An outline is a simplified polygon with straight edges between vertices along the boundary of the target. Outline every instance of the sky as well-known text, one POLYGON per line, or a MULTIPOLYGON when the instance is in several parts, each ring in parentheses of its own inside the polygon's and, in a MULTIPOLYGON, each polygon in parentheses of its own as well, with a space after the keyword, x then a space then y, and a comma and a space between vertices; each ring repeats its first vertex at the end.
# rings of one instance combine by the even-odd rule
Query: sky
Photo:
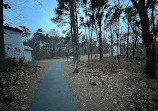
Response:
POLYGON ((57 25, 51 22, 50 18, 51 18, 55 17, 55 13, 54 11, 57 6, 57 4, 56 0, 39 0, 39 2, 36 1, 38 0, 4 0, 4 3, 8 3, 11 7, 11 9, 4 9, 4 24, 6 23, 13 27, 24 26, 30 29, 32 33, 36 32, 37 30, 37 29, 41 28, 45 31, 48 32, 52 29, 55 29, 59 31, 60 34, 62 32, 62 28, 57 26, 57 25))
POLYGON ((7 23, 11 26, 14 27, 24 26, 30 29, 32 33, 36 32, 39 28, 42 28, 45 32, 49 32, 51 29, 55 29, 58 30, 60 35, 64 35, 62 33, 62 29, 63 31, 64 27, 58 27, 57 24, 52 23, 50 19, 56 16, 55 13, 55 9, 57 6, 57 1, 55 0, 4 0, 4 3, 8 3, 11 7, 11 9, 4 10, 4 20, 5 18, 4 24, 7 23))
MULTIPOLYGON (((19 26, 24 26, 30 29, 32 33, 32 34, 36 32, 39 28, 42 28, 45 32, 46 33, 53 29, 57 30, 60 35, 63 36, 65 35, 61 33, 63 29, 64 31, 65 27, 58 27, 57 24, 52 23, 50 19, 56 16, 55 13, 55 8, 57 8, 57 1, 55 0, 4 0, 4 3, 8 3, 11 7, 11 9, 4 9, 4 24, 7 23, 10 25, 10 26, 19 28, 19 26)), ((122 21, 121 20, 120 25, 123 33, 127 32, 127 25, 122 21)), ((127 2, 131 0, 121 0, 126 2, 120 2, 123 3, 131 5, 131 3, 132 2, 127 2)), ((84 32, 84 28, 83 31, 81 32, 84 32)))

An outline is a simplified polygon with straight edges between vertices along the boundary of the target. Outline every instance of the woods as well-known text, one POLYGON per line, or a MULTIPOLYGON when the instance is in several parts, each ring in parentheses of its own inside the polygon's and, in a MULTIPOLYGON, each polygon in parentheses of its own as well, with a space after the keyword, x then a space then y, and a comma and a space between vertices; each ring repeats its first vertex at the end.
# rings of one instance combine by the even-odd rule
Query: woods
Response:
MULTIPOLYGON (((100 60, 102 60, 104 54, 108 53, 103 49, 109 49, 109 47, 103 47, 104 41, 111 46, 110 51, 112 57, 117 56, 118 64, 120 61, 119 57, 124 53, 122 49, 124 43, 126 50, 126 57, 128 60, 129 56, 130 44, 132 44, 132 57, 134 61, 136 49, 138 46, 138 44, 144 44, 145 48, 146 55, 146 66, 145 71, 146 77, 152 78, 156 78, 156 46, 157 40, 156 42, 157 32, 157 0, 146 0, 148 1, 142 0, 138 1, 132 0, 127 2, 118 0, 115 0, 110 2, 106 0, 68 0, 60 1, 62 0, 57 0, 59 6, 54 10, 57 16, 51 19, 52 23, 56 23, 60 26, 66 26, 70 27, 63 32, 67 35, 67 37, 71 38, 71 45, 69 41, 69 43, 72 47, 63 53, 73 53, 73 60, 76 65, 76 69, 77 71, 77 65, 80 59, 80 52, 82 52, 80 45, 82 42, 86 42, 87 46, 86 47, 88 58, 88 62, 90 59, 90 55, 92 57, 93 50, 92 49, 92 41, 97 41, 99 45, 98 50, 100 60), (115 45, 117 48, 117 52, 114 56, 114 49, 115 45), (120 25, 124 23, 126 25, 120 25), (127 26, 127 29, 123 28, 127 26), (81 41, 81 37, 83 41, 81 41)), ((1 47, 0 68, 2 72, 5 68, 5 58, 4 41, 3 18, 3 8, 7 9, 10 8, 9 4, 4 4, 2 0, 1 1, 1 32, 0 43, 1 41, 0 49, 1 47)), ((34 47, 33 44, 36 45, 32 41, 36 41, 37 35, 42 36, 44 36, 45 41, 55 41, 49 39, 52 38, 47 36, 49 35, 43 33, 42 31, 40 35, 38 31, 34 35, 33 39, 24 44, 34 47)), ((31 33, 29 29, 24 26, 20 26, 23 30, 23 35, 26 39, 31 33)), ((48 48, 45 43, 44 43, 48 50, 53 53, 54 51, 54 56, 56 56, 56 50, 57 45, 52 44, 55 49, 51 50, 53 48, 48 48)), ((62 49, 66 46, 64 38, 57 42, 63 42, 62 49)), ((52 54, 47 54, 48 58, 53 57, 52 54)), ((38 45, 41 45, 41 41, 39 41, 38 45)), ((36 51, 42 46, 38 46, 36 51)), ((36 56, 41 53, 35 55, 36 56)), ((73 72, 79 72, 75 71, 73 72)))
MULTIPOLYGON (((154 34, 156 33, 154 30, 153 35, 152 35, 150 31, 150 26, 151 28, 149 21, 150 21, 148 16, 148 12, 147 12, 150 6, 150 8, 155 8, 155 5, 157 1, 155 0, 148 0, 146 4, 145 1, 146 0, 139 0, 139 3, 138 3, 134 0, 132 0, 132 2, 134 6, 137 10, 137 14, 138 12, 139 14, 142 30, 142 38, 146 48, 147 57, 146 66, 145 72, 147 77, 152 78, 156 78, 155 73, 156 75, 156 49, 155 45, 156 41, 154 43, 154 34)), ((153 17, 152 19, 154 20, 153 17)), ((152 22, 153 24, 153 21, 152 22)))
MULTIPOLYGON (((135 57, 135 51, 139 42, 143 42, 145 46, 146 50, 146 59, 147 57, 145 73, 147 77, 152 78, 156 78, 155 73, 156 75, 156 48, 157 24, 157 18, 156 20, 157 12, 157 6, 156 8, 157 0, 142 1, 138 1, 132 0, 127 2, 118 0, 118 1, 114 0, 112 3, 106 0, 78 0, 71 0, 73 1, 66 0, 62 1, 58 0, 58 6, 55 10, 57 17, 52 18, 51 21, 60 25, 61 26, 68 26, 69 28, 63 33, 67 33, 70 36, 72 45, 72 52, 74 57, 73 60, 77 67, 78 61, 79 63, 80 52, 82 48, 79 44, 81 44, 81 38, 85 39, 87 46, 87 50, 88 60, 90 60, 90 54, 92 60, 92 42, 96 38, 99 45, 99 55, 100 61, 105 53, 103 45, 103 40, 106 39, 106 42, 111 45, 111 55, 113 58, 113 51, 116 44, 117 48, 117 55, 116 53, 118 64, 120 61, 118 56, 122 56, 122 40, 126 47, 126 57, 129 58, 129 44, 132 43, 133 47, 133 60, 135 57), (127 30, 123 29, 125 26, 121 25, 123 22, 126 24, 127 30), (85 33, 82 28, 84 26, 85 33), (132 41, 128 40, 132 37, 132 41), (123 39, 122 35, 124 36, 123 39), (110 41, 109 39, 110 36, 110 41)), ((1 58, 4 58, 4 48, 3 39, 4 39, 3 35, 3 30, 1 30, 1 49, 2 53, 1 58)), ((1 21, 3 21, 3 15, 1 12, 1 21)), ((5 5, 6 9, 12 7, 7 7, 10 5, 5 5)), ((0 59, 3 63, 4 64, 4 59, 0 59)), ((26 33, 22 35, 26 35, 26 39, 27 37, 26 33)), ((1 65, 3 68, 5 65, 1 65)), ((26 32, 26 28, 24 31, 26 32)))
POLYGON ((154 111, 158 110, 158 83, 157 79, 158 75, 158 21, 158 0, 33 0, 27 1, 19 0, 15 1, 5 0, 0 0, 0 110, 13 111, 42 111, 46 110, 57 111, 126 111, 154 111))
POLYGON ((87 47, 88 61, 89 59, 89 55, 91 51, 91 38, 96 37, 99 44, 99 51, 98 49, 100 56, 98 57, 102 60, 104 51, 103 52, 104 47, 103 46, 102 39, 104 39, 108 40, 108 36, 110 36, 111 51, 111 55, 113 58, 113 51, 114 45, 116 42, 117 50, 117 58, 118 64, 120 61, 118 56, 122 56, 122 40, 124 41, 126 49, 126 57, 129 58, 130 43, 132 46, 133 53, 132 57, 134 60, 135 56, 135 51, 138 46, 138 44, 142 42, 145 46, 146 50, 146 66, 145 71, 146 77, 152 78, 156 78, 156 50, 157 22, 157 6, 156 8, 157 1, 155 0, 147 0, 149 1, 142 0, 138 1, 132 0, 127 2, 118 0, 118 1, 114 0, 109 2, 105 0, 78 0, 66 1, 62 2, 58 0, 58 8, 56 9, 56 13, 58 16, 53 20, 56 20, 61 23, 62 20, 62 22, 66 20, 67 19, 61 19, 61 16, 65 14, 70 9, 70 13, 66 14, 69 18, 70 16, 70 21, 71 33, 72 33, 71 37, 74 44, 73 43, 74 51, 74 58, 76 58, 77 53, 79 49, 77 48, 79 31, 83 29, 77 27, 80 27, 78 23, 82 23, 81 25, 85 24, 84 25, 85 29, 85 33, 81 35, 85 35, 87 42, 87 47), (123 28, 122 22, 123 20, 126 25, 127 29, 123 28), (79 6, 80 8, 76 13, 76 10, 79 6), (124 32, 124 34, 123 38, 121 37, 123 32, 124 32), (104 34, 103 29, 107 31, 104 34), (61 10, 60 6, 63 6, 62 10, 61 10), (131 42, 130 38, 134 38, 131 42), (87 18, 82 17, 83 15, 87 18), (106 25, 103 25, 103 21, 104 23, 106 25), (87 28, 89 32, 86 31, 87 28), (90 28, 91 30, 91 35, 90 32, 90 28), (83 7, 83 11, 82 13, 82 9, 83 7), (77 5, 75 4, 78 3, 77 5), (80 18, 82 19, 77 19, 80 18))

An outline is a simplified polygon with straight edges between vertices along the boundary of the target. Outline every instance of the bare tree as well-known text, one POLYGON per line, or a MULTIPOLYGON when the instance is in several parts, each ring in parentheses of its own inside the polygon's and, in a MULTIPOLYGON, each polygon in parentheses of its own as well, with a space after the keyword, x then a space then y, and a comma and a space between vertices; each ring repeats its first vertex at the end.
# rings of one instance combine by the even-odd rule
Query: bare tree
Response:
MULTIPOLYGON (((157 0, 147 0, 147 3, 146 0, 141 0, 135 1, 137 0, 131 0, 139 15, 142 29, 142 37, 143 41, 145 44, 147 56, 147 58, 145 72, 146 76, 150 78, 156 78, 156 51, 153 34, 151 34, 150 29, 150 21, 148 15, 148 9, 153 6, 157 3, 157 0)), ((156 32, 157 31, 153 32, 156 33, 156 32)))

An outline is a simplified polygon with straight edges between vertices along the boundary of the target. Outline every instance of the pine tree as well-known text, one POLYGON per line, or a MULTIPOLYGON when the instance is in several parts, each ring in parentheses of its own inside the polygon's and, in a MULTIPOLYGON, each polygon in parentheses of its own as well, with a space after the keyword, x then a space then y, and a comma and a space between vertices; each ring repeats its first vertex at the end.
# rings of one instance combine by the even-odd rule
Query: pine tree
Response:
POLYGON ((58 4, 58 6, 55 10, 57 17, 53 18, 52 21, 56 23, 67 23, 64 18, 66 17, 69 18, 71 30, 72 44, 73 54, 73 58, 75 65, 75 69, 74 71, 75 73, 78 72, 78 68, 79 56, 79 52, 78 37, 78 22, 77 7, 77 3, 75 3, 79 0, 57 0, 58 4))
POLYGON ((99 47, 100 59, 104 58, 103 57, 103 53, 102 38, 102 22, 104 15, 105 8, 106 9, 109 7, 108 2, 107 0, 92 0, 90 1, 91 5, 90 3, 90 9, 94 11, 94 14, 95 20, 99 28, 99 47))

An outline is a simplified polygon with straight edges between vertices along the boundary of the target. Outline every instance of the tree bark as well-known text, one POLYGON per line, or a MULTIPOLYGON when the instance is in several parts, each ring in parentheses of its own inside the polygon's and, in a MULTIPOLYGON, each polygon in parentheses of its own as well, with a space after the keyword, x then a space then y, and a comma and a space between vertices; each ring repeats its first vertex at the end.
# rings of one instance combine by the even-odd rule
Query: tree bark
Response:
POLYGON ((153 37, 150 33, 149 28, 149 19, 147 14, 147 10, 141 10, 143 11, 139 12, 141 22, 142 30, 142 37, 145 44, 147 56, 146 66, 145 71, 146 77, 155 79, 156 77, 156 58, 155 54, 156 56, 156 51, 155 44, 153 44, 153 37))
POLYGON ((87 38, 88 45, 87 43, 88 51, 88 63, 90 60, 90 27, 88 25, 88 29, 89 37, 87 37, 88 39, 87 38))
POLYGON ((74 39, 72 26, 71 24, 71 32, 72 44, 72 51, 73 61, 75 64, 74 55, 74 39))
POLYGON ((146 77, 156 79, 156 49, 155 44, 151 43, 153 42, 153 39, 150 34, 143 34, 143 41, 145 41, 145 44, 147 56, 146 66, 145 71, 146 77))
POLYGON ((122 43, 121 37, 120 39, 120 56, 122 56, 122 50, 121 52, 122 46, 121 41, 122 43))
POLYGON ((72 32, 74 39, 73 38, 74 46, 74 58, 75 66, 74 73, 78 73, 79 72, 78 69, 78 44, 77 31, 76 22, 75 17, 76 19, 75 14, 75 1, 73 0, 69 0, 70 8, 70 17, 72 29, 73 29, 72 32))
POLYGON ((118 18, 117 23, 115 26, 116 26, 116 30, 117 42, 117 58, 118 64, 120 62, 119 53, 120 52, 119 49, 119 20, 118 18))
POLYGON ((113 39, 112 28, 110 24, 110 28, 111 38, 111 54, 113 60, 113 39))
POLYGON ((99 48, 100 56, 100 60, 102 60, 103 56, 103 52, 102 39, 102 35, 101 28, 100 26, 99 37, 99 48))
POLYGON ((98 16, 100 16, 98 22, 99 22, 98 26, 99 24, 99 50, 100 56, 100 60, 102 60, 103 56, 103 51, 102 40, 102 36, 101 23, 102 15, 102 14, 98 16))
MULTIPOLYGON (((80 60, 80 56, 79 43, 79 38, 78 40, 79 36, 79 32, 78 19, 78 15, 76 7, 77 8, 76 4, 77 6, 77 3, 75 3, 75 7, 76 17, 75 22, 76 26, 75 24, 76 28, 76 41, 77 49, 76 47, 77 57, 77 62, 81 61, 80 60)), ((78 68, 77 67, 77 69, 78 69, 78 68)))
POLYGON ((4 34, 3 21, 3 0, 0 0, 0 72, 1 72, 5 71, 6 67, 5 57, 5 53, 4 40, 4 34))
MULTIPOLYGON (((133 40, 133 60, 135 60, 135 55, 136 47, 138 40, 137 34, 136 36, 133 32, 133 37, 134 35, 133 40)), ((136 30, 136 26, 134 26, 134 30, 136 30)))
POLYGON ((127 42, 127 47, 126 58, 128 58, 129 54, 128 55, 129 43, 129 22, 128 24, 128 29, 127 42))
MULTIPOLYGON (((132 57, 133 55, 133 60, 135 60, 135 52, 137 43, 138 37, 137 36, 135 37, 136 39, 137 40, 133 41, 133 52, 132 57)), ((134 33, 133 35, 135 36, 134 33)), ((134 40, 134 39, 133 38, 133 40, 134 40)))
POLYGON ((148 1, 146 7, 145 4, 145 0, 139 0, 139 5, 135 0, 131 0, 135 8, 137 8, 137 12, 139 13, 140 19, 142 30, 142 37, 143 41, 145 44, 147 56, 146 66, 145 71, 146 77, 155 79, 156 77, 156 51, 155 44, 152 42, 154 42, 153 35, 150 34, 150 30, 149 29, 150 27, 148 14, 148 10, 151 0, 149 3, 149 0, 148 1))
POLYGON ((92 59, 92 30, 91 30, 90 43, 90 49, 91 61, 92 59))

